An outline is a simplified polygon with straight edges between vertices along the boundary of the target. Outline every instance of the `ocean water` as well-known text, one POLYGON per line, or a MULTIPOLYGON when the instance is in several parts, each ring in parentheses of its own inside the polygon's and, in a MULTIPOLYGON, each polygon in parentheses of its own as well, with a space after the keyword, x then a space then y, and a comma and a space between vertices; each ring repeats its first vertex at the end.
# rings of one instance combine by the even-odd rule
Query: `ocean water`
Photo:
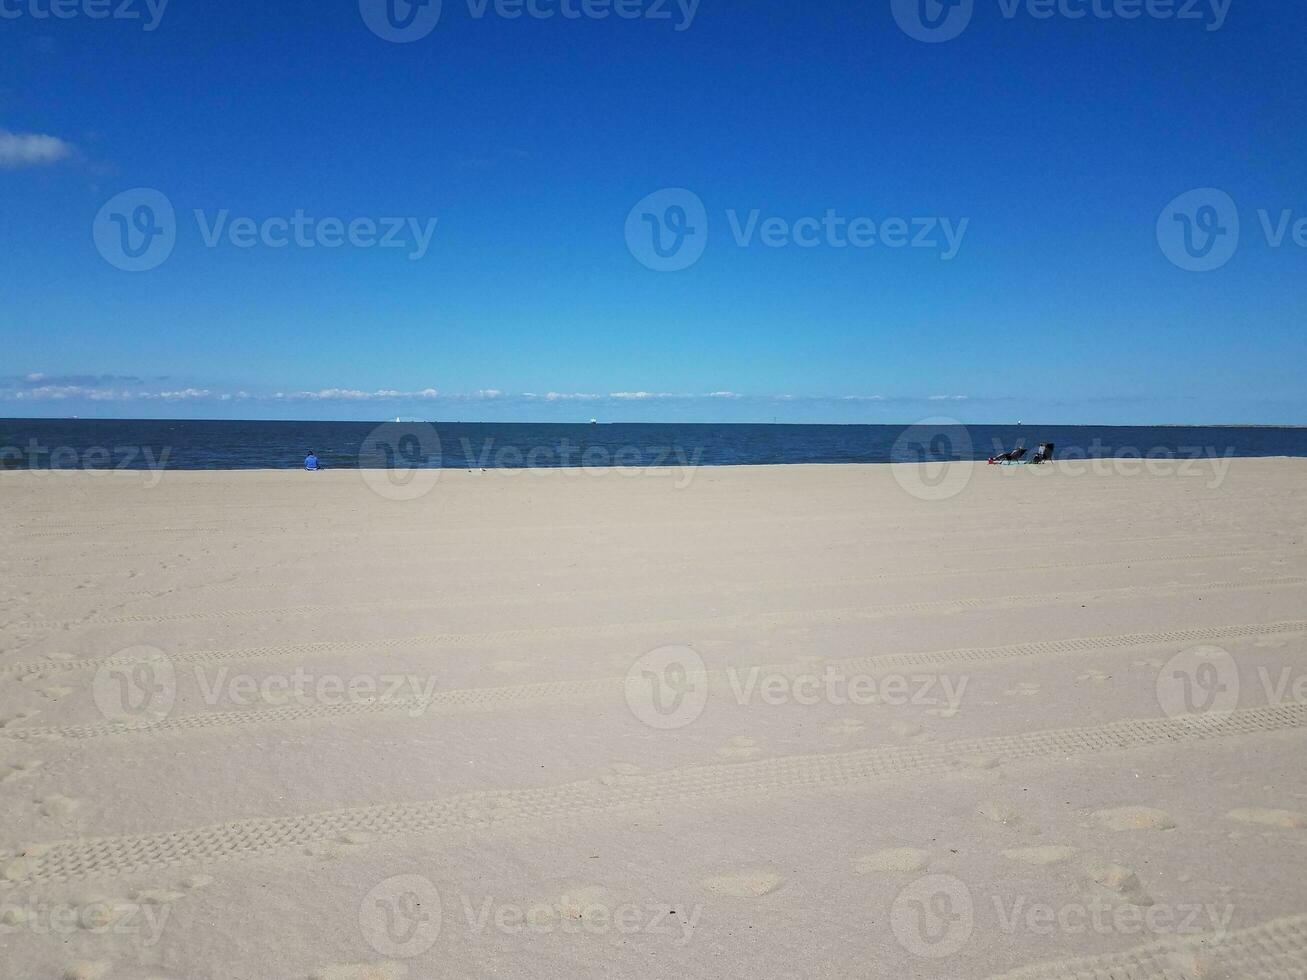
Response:
POLYGON ((1055 442, 1059 458, 1149 457, 1158 458, 1307 456, 1307 428, 1227 427, 992 426, 988 425, 940 427, 887 425, 409 423, 145 420, 0 419, 0 469, 106 468, 202 470, 213 469, 299 468, 308 449, 315 450, 325 468, 443 467, 480 468, 729 465, 908 462, 929 459, 984 459, 1020 443, 1033 451, 1040 442, 1055 442))

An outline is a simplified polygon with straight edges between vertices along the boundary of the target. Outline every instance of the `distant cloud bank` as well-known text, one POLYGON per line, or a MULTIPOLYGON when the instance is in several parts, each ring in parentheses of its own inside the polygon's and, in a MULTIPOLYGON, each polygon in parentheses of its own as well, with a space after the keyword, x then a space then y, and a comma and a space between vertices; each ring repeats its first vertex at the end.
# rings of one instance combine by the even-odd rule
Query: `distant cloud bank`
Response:
POLYGON ((902 403, 948 400, 965 401, 967 396, 924 396, 745 394, 724 390, 703 393, 630 391, 598 393, 556 391, 511 393, 493 387, 466 393, 444 392, 434 387, 415 389, 386 388, 372 389, 336 387, 313 390, 254 392, 242 389, 225 389, 211 385, 181 385, 164 378, 145 379, 130 375, 55 375, 33 373, 0 378, 0 402, 27 403, 85 400, 90 402, 183 401, 357 404, 361 403, 442 402, 461 403, 484 401, 534 403, 577 403, 686 402, 719 400, 769 402, 869 402, 902 403))

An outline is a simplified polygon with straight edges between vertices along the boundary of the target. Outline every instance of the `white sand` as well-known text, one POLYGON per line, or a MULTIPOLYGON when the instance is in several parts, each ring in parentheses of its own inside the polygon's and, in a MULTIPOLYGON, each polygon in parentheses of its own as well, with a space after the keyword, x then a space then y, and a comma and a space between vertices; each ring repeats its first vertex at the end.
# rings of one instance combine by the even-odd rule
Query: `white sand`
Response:
POLYGON ((717 468, 682 474, 445 472, 427 495, 404 502, 379 495, 356 473, 167 473, 156 487, 137 475, 0 473, 0 980, 517 977, 1061 977, 1165 980, 1307 978, 1307 627, 1307 461, 1235 460, 1227 475, 1091 474, 1067 468, 976 468, 962 493, 939 501, 914 498, 885 466, 717 468))

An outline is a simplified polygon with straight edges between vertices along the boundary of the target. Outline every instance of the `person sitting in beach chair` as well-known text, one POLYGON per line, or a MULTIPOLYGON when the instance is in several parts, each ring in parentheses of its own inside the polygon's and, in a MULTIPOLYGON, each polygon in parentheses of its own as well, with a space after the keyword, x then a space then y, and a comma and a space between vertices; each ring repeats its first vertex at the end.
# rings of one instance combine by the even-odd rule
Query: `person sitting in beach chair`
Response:
POLYGON ((1026 453, 1026 448, 1018 446, 1012 450, 998 454, 987 461, 991 465, 1000 465, 1005 463, 1016 462, 1020 460, 1026 453))
POLYGON ((1054 443, 1046 443, 1040 445, 1035 456, 1031 461, 1032 464, 1038 465, 1052 460, 1054 448, 1054 443))
POLYGON ((314 451, 310 450, 306 456, 304 465, 306 471, 317 471, 319 467, 318 459, 314 451))

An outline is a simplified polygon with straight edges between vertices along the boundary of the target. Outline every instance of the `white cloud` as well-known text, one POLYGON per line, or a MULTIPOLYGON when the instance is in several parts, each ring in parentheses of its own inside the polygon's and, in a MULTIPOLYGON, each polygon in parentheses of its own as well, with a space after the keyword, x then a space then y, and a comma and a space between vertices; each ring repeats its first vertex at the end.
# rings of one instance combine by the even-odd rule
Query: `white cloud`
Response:
POLYGON ((515 400, 528 402, 571 403, 607 402, 624 403, 670 400, 700 401, 745 399, 786 403, 839 404, 938 402, 969 402, 968 395, 895 396, 873 395, 805 395, 783 394, 745 395, 725 390, 696 394, 669 392, 623 391, 600 394, 580 392, 514 393, 492 388, 444 394, 435 388, 408 390, 394 388, 364 389, 339 387, 272 393, 252 393, 246 390, 203 387, 163 388, 164 376, 147 381, 131 375, 57 375, 37 372, 0 377, 0 401, 66 401, 74 398, 95 401, 151 400, 168 402, 212 400, 216 402, 248 401, 378 403, 444 400, 454 401, 515 400))
POLYGON ((79 394, 84 390, 78 386, 41 386, 35 388, 13 392, 12 397, 16 400, 59 400, 79 394))
POLYGON ((357 389, 329 388, 313 392, 305 391, 289 395, 278 393, 274 397, 280 399, 296 399, 314 401, 378 401, 401 400, 429 400, 439 397, 438 389, 428 388, 416 391, 404 391, 393 389, 381 389, 371 392, 357 389))
POLYGON ((209 389, 186 388, 181 390, 173 391, 166 391, 155 393, 142 393, 139 397, 150 399, 158 399, 168 401, 182 401, 209 398, 214 393, 209 389))
POLYGON ((56 137, 38 134, 18 134, 0 128, 0 167, 11 169, 54 163, 71 155, 73 149, 72 145, 56 137))
POLYGON ((246 391, 225 392, 209 388, 151 389, 135 379, 119 379, 113 384, 97 384, 79 383, 70 378, 54 378, 38 373, 21 376, 19 387, 10 388, 0 378, 0 400, 29 401, 61 401, 80 398, 92 401, 129 401, 136 400, 173 402, 211 399, 221 401, 244 400, 301 401, 358 401, 429 400, 439 397, 438 389, 430 388, 413 391, 386 389, 371 391, 357 389, 337 388, 265 395, 252 395, 246 391))
POLYGON ((345 389, 334 388, 325 389, 315 392, 302 392, 301 397, 310 400, 368 400, 371 396, 366 392, 355 389, 345 389))
POLYGON ((610 398, 618 400, 641 400, 687 398, 694 397, 688 394, 663 392, 655 393, 641 391, 636 392, 616 392, 609 395, 610 398))
POLYGON ((176 401, 206 398, 214 394, 208 389, 189 388, 173 391, 137 391, 121 388, 75 384, 48 384, 8 391, 0 389, 0 398, 10 398, 16 401, 59 401, 76 398, 94 401, 130 401, 135 399, 176 401))

